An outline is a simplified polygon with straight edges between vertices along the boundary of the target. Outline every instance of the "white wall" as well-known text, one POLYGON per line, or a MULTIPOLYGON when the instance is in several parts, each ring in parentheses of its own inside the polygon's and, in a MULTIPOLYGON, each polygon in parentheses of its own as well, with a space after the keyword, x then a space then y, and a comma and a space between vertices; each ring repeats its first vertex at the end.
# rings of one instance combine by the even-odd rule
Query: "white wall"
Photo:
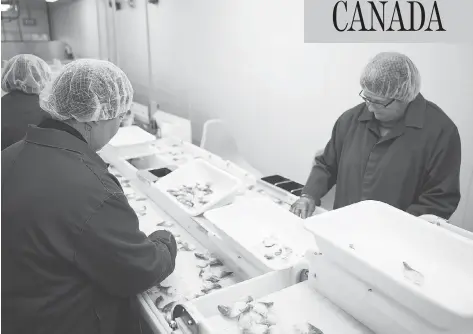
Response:
MULTIPOLYGON (((467 199, 467 187, 473 168, 473 64, 473 45, 414 44, 303 44, 303 0, 241 0, 237 1, 203 0, 161 0, 158 6, 149 4, 153 77, 156 98, 166 111, 189 116, 193 122, 193 138, 200 139, 202 122, 211 117, 220 117, 230 122, 242 152, 252 164, 266 174, 279 173, 304 183, 308 175, 314 153, 325 145, 335 121, 342 112, 359 102, 359 75, 366 62, 378 52, 389 50, 404 52, 413 59, 421 72, 423 80, 422 92, 426 98, 434 101, 452 118, 459 128, 463 146, 462 186, 463 200, 454 218, 456 224, 473 230, 473 194, 467 199), (465 210, 468 201, 469 212, 465 210)), ((140 28, 119 30, 126 49, 121 51, 120 63, 135 82, 146 79, 142 66, 146 61, 146 35, 142 33, 138 12, 141 8, 131 9, 126 4, 120 14, 120 21, 137 23, 140 28)), ((143 4, 145 0, 138 0, 138 5, 143 4)))
MULTIPOLYGON (((113 36, 109 36, 109 32, 112 28, 110 20, 107 16, 111 15, 107 12, 108 8, 108 1, 104 0, 92 0, 97 4, 96 10, 98 30, 98 35, 99 51, 100 59, 109 60, 111 56, 110 54, 112 50, 110 46, 112 41, 113 36)), ((84 1, 93 2, 89 0, 80 0, 83 6, 87 6, 89 5, 84 1)), ((92 11, 92 6, 90 6, 92 11)))
POLYGON ((50 4, 51 36, 53 40, 60 40, 66 42, 71 46, 76 57, 83 58, 100 58, 99 37, 99 29, 97 17, 97 7, 96 0, 79 0, 72 2, 58 2, 50 4))
POLYGON ((147 39, 146 18, 146 5, 147 1, 136 1, 136 8, 130 8, 127 3, 122 1, 122 10, 116 11, 117 43, 119 57, 118 64, 128 76, 136 92, 135 100, 143 103, 147 100, 148 93, 147 89, 149 80, 147 39))

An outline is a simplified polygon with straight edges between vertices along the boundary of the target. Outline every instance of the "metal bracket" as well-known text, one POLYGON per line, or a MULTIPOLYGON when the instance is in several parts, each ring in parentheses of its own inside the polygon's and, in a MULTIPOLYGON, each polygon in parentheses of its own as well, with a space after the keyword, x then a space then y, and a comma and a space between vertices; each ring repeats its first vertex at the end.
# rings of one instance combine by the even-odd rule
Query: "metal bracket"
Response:
MULTIPOLYGON (((193 318, 182 305, 176 305, 173 310, 172 316, 172 320, 174 320, 179 325, 181 325, 179 327, 185 326, 187 331, 185 332, 189 332, 192 334, 199 334, 199 330, 198 325, 194 319, 193 318), (175 319, 179 319, 181 321, 176 321, 177 320, 175 319)), ((185 329, 181 328, 180 329, 184 331, 184 330, 185 329)))
POLYGON ((308 269, 304 269, 300 272, 299 277, 299 282, 303 282, 308 280, 309 278, 309 271, 308 269))

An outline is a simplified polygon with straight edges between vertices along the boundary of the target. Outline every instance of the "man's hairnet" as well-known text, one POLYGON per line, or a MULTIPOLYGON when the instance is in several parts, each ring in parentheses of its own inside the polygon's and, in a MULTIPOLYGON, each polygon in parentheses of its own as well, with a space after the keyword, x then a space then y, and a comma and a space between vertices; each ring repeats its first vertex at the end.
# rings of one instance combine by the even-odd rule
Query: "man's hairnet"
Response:
POLYGON ((405 102, 411 102, 416 98, 420 90, 421 79, 419 71, 411 60, 406 56, 402 54, 394 52, 385 52, 377 55, 369 62, 363 71, 360 81, 363 90, 367 91, 377 96, 389 99, 396 99, 405 102))
POLYGON ((51 79, 51 70, 49 66, 45 61, 38 57, 30 54, 21 54, 11 58, 6 64, 2 76, 1 86, 3 91, 8 92, 15 90, 19 90, 29 94, 39 94, 44 87, 51 79))
POLYGON ((90 59, 82 59, 67 64, 55 80, 40 93, 40 106, 55 119, 62 120, 74 119, 80 122, 85 122, 114 119, 126 113, 130 108, 133 98, 133 89, 130 82, 124 72, 112 63, 106 61, 90 59))

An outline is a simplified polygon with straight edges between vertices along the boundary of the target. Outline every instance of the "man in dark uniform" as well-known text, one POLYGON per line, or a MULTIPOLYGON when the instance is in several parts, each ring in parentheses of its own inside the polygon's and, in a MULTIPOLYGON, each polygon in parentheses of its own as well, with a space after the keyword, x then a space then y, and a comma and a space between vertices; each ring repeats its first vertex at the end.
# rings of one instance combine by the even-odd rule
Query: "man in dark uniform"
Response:
POLYGON ((454 123, 438 106, 424 98, 420 93, 420 75, 415 65, 407 56, 397 53, 380 53, 365 68, 360 81, 362 90, 360 95, 364 102, 345 112, 337 121, 332 132, 332 136, 323 153, 317 156, 301 197, 291 208, 292 213, 305 218, 313 214, 315 207, 320 205, 321 198, 336 184, 335 209, 365 200, 377 200, 391 205, 414 215, 430 220, 433 215, 448 220, 456 209, 460 200, 459 181, 461 158, 461 145, 458 130, 454 123))

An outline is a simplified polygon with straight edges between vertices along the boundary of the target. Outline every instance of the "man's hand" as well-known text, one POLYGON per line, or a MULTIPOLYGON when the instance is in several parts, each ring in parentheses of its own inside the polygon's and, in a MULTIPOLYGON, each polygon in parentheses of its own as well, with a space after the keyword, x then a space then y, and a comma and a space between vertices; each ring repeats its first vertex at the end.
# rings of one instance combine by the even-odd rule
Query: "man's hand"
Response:
POLYGON ((291 206, 290 211, 297 216, 301 217, 302 219, 306 219, 306 218, 311 216, 314 212, 316 207, 314 199, 306 195, 303 195, 291 206))

